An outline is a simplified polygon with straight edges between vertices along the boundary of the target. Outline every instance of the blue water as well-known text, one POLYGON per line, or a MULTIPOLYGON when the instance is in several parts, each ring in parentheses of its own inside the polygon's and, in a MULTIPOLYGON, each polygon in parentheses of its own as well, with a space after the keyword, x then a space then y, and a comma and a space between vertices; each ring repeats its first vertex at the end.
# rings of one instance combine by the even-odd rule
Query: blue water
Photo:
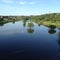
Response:
POLYGON ((1 26, 0 27, 0 59, 4 59, 11 60, 11 59, 18 60, 60 60, 60 41, 59 43, 60 39, 60 35, 59 34, 60 32, 58 28, 55 29, 56 32, 51 34, 52 33, 47 32, 49 31, 49 28, 45 26, 42 25, 38 26, 38 24, 37 24, 33 22, 32 22, 34 25, 34 27, 28 27, 28 23, 30 22, 26 22, 26 26, 23 26, 23 22, 21 21, 19 21, 14 23, 10 22, 5 24, 1 26))

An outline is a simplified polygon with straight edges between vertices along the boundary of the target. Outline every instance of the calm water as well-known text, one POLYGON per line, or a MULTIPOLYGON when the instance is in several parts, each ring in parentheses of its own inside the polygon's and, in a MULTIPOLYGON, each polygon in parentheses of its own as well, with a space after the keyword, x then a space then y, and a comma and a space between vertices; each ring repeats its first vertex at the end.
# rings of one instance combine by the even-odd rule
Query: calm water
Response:
POLYGON ((58 28, 57 28, 52 31, 50 31, 51 29, 45 26, 36 24, 37 23, 31 22, 31 25, 30 23, 29 25, 30 21, 23 23, 23 21, 19 21, 14 23, 12 23, 12 22, 4 24, 5 25, 0 25, 0 58, 2 59, 6 59, 10 60, 8 59, 23 60, 60 60, 60 32, 58 28))

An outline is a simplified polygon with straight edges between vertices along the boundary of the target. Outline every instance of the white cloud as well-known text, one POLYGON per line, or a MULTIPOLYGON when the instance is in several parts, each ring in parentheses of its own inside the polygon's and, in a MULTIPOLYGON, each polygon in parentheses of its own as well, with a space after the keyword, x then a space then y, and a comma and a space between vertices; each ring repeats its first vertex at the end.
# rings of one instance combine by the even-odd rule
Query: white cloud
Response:
POLYGON ((2 0, 3 3, 11 4, 15 4, 26 5, 33 5, 37 3, 34 1, 26 2, 28 1, 20 1, 8 0, 2 0))
POLYGON ((30 5, 32 5, 36 4, 36 2, 29 2, 30 5))
POLYGON ((21 4, 19 5, 27 5, 25 4, 29 5, 33 5, 37 3, 33 1, 29 2, 25 1, 21 1, 17 3, 21 4))
POLYGON ((11 0, 2 0, 2 2, 7 3, 13 3, 15 1, 11 0))
POLYGON ((24 1, 22 1, 18 3, 21 5, 24 5, 28 3, 24 1))

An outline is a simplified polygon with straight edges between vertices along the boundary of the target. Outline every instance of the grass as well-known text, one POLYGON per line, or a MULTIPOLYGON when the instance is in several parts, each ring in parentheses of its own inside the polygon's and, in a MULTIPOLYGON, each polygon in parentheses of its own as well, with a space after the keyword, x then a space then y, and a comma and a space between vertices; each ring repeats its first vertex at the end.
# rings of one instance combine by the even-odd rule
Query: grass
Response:
POLYGON ((50 25, 54 25, 58 28, 60 29, 60 22, 57 23, 57 22, 45 21, 44 21, 42 25, 49 26, 50 25))

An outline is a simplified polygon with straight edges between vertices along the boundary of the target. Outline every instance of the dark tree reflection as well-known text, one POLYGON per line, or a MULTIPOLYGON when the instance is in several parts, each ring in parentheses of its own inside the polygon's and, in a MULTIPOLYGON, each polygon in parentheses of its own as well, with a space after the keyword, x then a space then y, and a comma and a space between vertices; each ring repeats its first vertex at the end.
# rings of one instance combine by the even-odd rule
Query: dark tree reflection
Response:
POLYGON ((40 27, 40 24, 37 25, 40 27))
POLYGON ((48 33, 51 34, 57 33, 56 32, 56 30, 52 29, 49 29, 48 33))
POLYGON ((13 20, 12 23, 15 24, 15 20, 13 20))
POLYGON ((27 29, 28 33, 33 33, 34 31, 34 29, 27 29))
POLYGON ((56 29, 55 31, 56 26, 52 25, 48 26, 49 28, 48 32, 49 34, 53 34, 56 33, 56 29))
POLYGON ((22 21, 23 23, 23 27, 27 26, 26 25, 27 20, 28 21, 27 19, 23 19, 22 21))
POLYGON ((0 23, 0 26, 4 26, 4 23, 0 23))
POLYGON ((26 21, 24 19, 23 21, 23 25, 25 28, 26 24, 26 21))

